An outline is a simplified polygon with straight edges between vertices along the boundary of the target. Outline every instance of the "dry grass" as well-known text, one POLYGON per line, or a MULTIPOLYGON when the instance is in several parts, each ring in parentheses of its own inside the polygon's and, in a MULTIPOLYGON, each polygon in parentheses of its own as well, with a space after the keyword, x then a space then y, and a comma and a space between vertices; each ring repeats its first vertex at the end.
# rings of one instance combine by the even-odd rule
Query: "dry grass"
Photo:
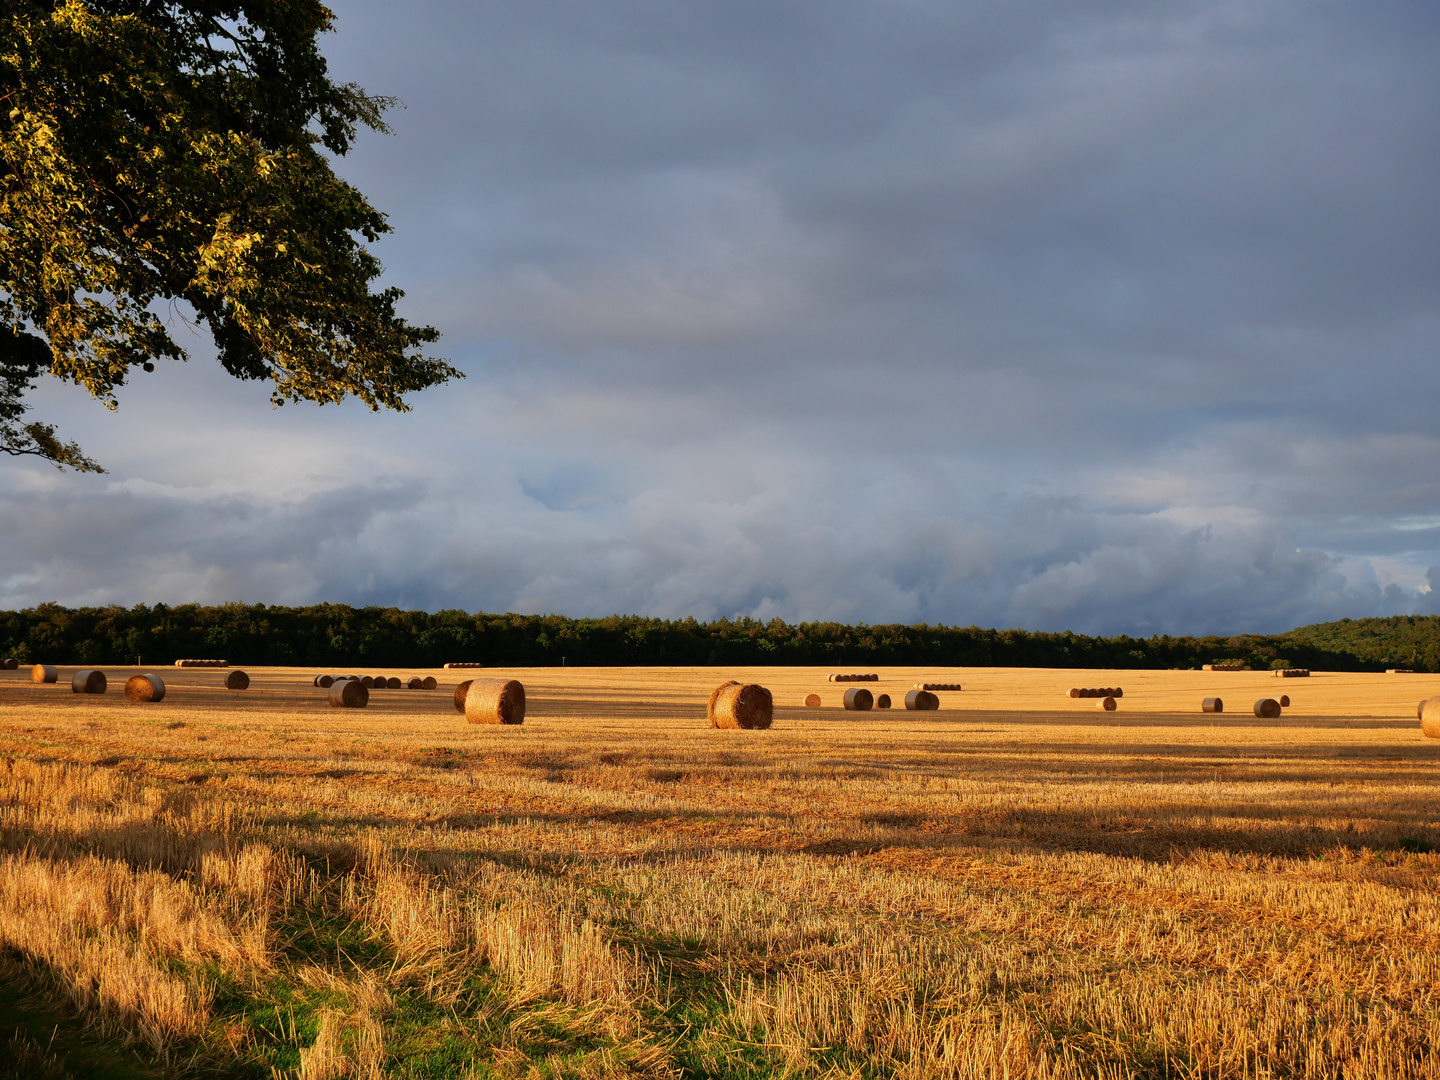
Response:
MULTIPOLYGON (((331 710, 307 671, 257 670, 245 696, 225 693, 222 672, 176 670, 163 704, 130 707, 119 695, 82 696, 0 672, 0 933, 4 971, 64 1000, 102 1036, 126 1038, 162 1062, 239 1061, 289 1077, 469 1076, 1440 1077, 1440 834, 1434 824, 1440 743, 1420 737, 1415 698, 1437 688, 1424 678, 1313 674, 1280 719, 1200 712, 1202 696, 1253 701, 1273 685, 1267 673, 965 670, 965 692, 940 694, 939 712, 845 713, 832 686, 826 709, 776 706, 774 728, 743 738, 707 727, 706 695, 725 676, 764 682, 783 703, 825 688, 823 669, 506 670, 527 687, 525 726, 469 726, 452 708, 453 672, 434 693, 375 694, 366 710, 331 710), (1066 687, 1098 679, 1127 688, 1113 714, 1067 697, 1066 687)), ((895 668, 880 673, 887 693, 954 672, 895 668)))

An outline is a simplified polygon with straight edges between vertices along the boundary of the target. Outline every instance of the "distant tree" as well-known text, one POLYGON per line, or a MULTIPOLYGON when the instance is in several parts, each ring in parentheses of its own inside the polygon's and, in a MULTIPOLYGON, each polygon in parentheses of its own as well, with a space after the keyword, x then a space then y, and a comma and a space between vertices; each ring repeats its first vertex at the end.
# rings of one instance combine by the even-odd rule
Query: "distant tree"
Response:
POLYGON ((158 311, 180 301, 210 330, 224 368, 239 379, 271 379, 274 401, 334 402, 353 395, 370 407, 405 411, 404 395, 461 375, 421 349, 439 337, 434 328, 412 326, 395 313, 399 289, 371 289, 383 268, 365 246, 389 230, 384 216, 331 170, 331 158, 345 155, 362 126, 385 132, 382 114, 391 101, 330 80, 316 38, 332 27, 333 13, 313 0, 6 0, 0 10, 0 450, 90 471, 100 468, 45 423, 23 423, 24 395, 43 371, 78 384, 111 407, 132 368, 152 371, 157 359, 185 360, 158 311))

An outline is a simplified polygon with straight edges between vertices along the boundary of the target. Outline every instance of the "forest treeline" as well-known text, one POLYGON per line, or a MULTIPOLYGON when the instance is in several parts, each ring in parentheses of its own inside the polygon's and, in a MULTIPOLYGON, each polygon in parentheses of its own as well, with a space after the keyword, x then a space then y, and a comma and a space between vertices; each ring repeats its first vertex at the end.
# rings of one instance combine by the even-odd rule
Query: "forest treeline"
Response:
POLYGON ((1221 660, 1240 660, 1258 669, 1284 665, 1322 670, 1374 670, 1393 665, 1440 672, 1440 616, 1352 620, 1300 628, 1281 635, 1110 637, 934 625, 763 622, 743 617, 705 622, 622 616, 578 620, 561 616, 414 611, 329 604, 293 607, 233 604, 213 606, 167 605, 73 609, 51 604, 0 613, 0 657, 12 656, 24 663, 167 665, 180 658, 213 658, 251 665, 426 667, 461 661, 497 666, 718 665, 829 665, 853 667, 891 665, 1075 667, 1088 668, 1190 668, 1221 660))

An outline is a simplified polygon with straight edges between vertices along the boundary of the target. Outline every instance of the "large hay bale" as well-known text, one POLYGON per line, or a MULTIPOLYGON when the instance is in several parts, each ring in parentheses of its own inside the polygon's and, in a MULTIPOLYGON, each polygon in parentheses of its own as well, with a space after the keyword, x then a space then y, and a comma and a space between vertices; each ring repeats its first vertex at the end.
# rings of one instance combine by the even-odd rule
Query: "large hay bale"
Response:
POLYGON ((464 714, 465 710, 465 700, 472 680, 461 681, 455 688, 454 693, 454 704, 455 710, 459 713, 464 714))
POLYGON ((324 674, 316 677, 316 686, 327 689, 337 680, 330 675, 324 674))
POLYGON ((360 679, 338 679, 329 687, 328 700, 331 707, 362 708, 368 706, 369 690, 360 679))
POLYGON ((1291 702, 1288 695, 1282 695, 1279 699, 1279 703, 1282 709, 1290 707, 1291 702))
POLYGON ((438 683, 435 677, 431 676, 426 676, 422 681, 422 688, 426 690, 433 690, 437 688, 438 683))
POLYGON ((454 662, 444 664, 444 669, 476 669, 485 667, 483 663, 475 662, 454 662))
POLYGON ((1440 695, 1423 700, 1419 706, 1419 716, 1423 736, 1433 738, 1440 738, 1440 695))
POLYGON ((1202 713, 1223 713, 1224 710, 1223 701, 1220 697, 1207 697, 1202 700, 1202 713))
POLYGON ((708 707, 709 721, 712 728, 726 729, 763 730, 770 728, 773 721, 773 697, 768 689, 758 684, 747 684, 731 680, 721 685, 712 693, 708 707))
POLYGON ((423 681, 419 676, 414 676, 409 679, 407 683, 407 688, 414 690, 423 688, 423 681))
POLYGON ((815 708, 821 706, 821 698, 819 694, 812 693, 806 696, 804 703, 806 707, 815 708))
POLYGON ((1119 687, 1114 687, 1111 695, 1109 695, 1118 699, 1123 697, 1123 688, 1119 687))
POLYGON ((1097 709, 1104 711, 1115 711, 1117 708, 1116 698, 1112 695, 1107 695, 1096 702, 1097 709))
POLYGON ((0 665, 6 670, 17 670, 19 665, 19 661, 12 657, 10 658, 5 658, 0 665))
POLYGON ((1254 716, 1261 718, 1278 718, 1281 714, 1281 706, 1277 700, 1270 698, 1262 698, 1254 703, 1254 716))
POLYGON ((377 689, 386 689, 388 686, 388 680, 386 676, 382 675, 374 675, 372 678, 372 688, 377 689))
POLYGON ((707 719, 711 727, 717 727, 715 710, 720 694, 729 687, 741 685, 738 681, 732 679, 719 684, 709 695, 707 703, 707 719))
POLYGON ((939 699, 934 693, 920 689, 912 689, 905 695, 905 709, 913 711, 934 711, 939 709, 939 699))
POLYGON ((464 711, 467 722, 474 724, 518 725, 523 723, 526 710, 526 701, 524 687, 519 681, 511 679, 490 678, 472 680, 466 694, 464 711))
POLYGON ((927 683, 916 683, 914 688, 929 691, 934 691, 957 692, 962 690, 962 685, 957 683, 925 682, 927 683))
POLYGON ((175 667, 217 667, 221 668, 228 667, 228 661, 211 659, 181 659, 175 661, 175 667))
POLYGON ((399 677, 393 676, 386 679, 386 686, 390 689, 401 689, 403 685, 402 681, 399 677))
POLYGON ((127 701, 134 703, 154 703, 163 700, 165 693, 165 684, 158 676, 151 674, 140 674, 128 678, 124 687, 124 695, 127 701))
POLYGON ((225 688, 233 690, 244 690, 248 688, 250 683, 250 678, 246 672, 237 669, 228 672, 225 681, 225 688))
POLYGON ((1075 700, 1081 696, 1081 692, 1080 688, 1073 687, 1068 690, 1068 697, 1075 700))
POLYGON ((33 683, 56 683, 58 679, 58 670, 54 665, 36 664, 31 668, 31 678, 33 683))
POLYGON ((105 693, 107 688, 107 680, 103 672, 93 669, 81 669, 72 678, 72 692, 79 694, 96 694, 105 693))
POLYGON ((372 676, 366 675, 367 676, 362 676, 357 680, 368 690, 374 686, 374 680, 372 676))
POLYGON ((882 693, 876 696, 875 701, 875 707, 879 709, 891 709, 892 703, 890 695, 882 693))
POLYGON ((869 690, 862 687, 853 687, 845 692, 843 699, 843 707, 850 711, 868 711, 873 707, 874 701, 873 696, 869 690))

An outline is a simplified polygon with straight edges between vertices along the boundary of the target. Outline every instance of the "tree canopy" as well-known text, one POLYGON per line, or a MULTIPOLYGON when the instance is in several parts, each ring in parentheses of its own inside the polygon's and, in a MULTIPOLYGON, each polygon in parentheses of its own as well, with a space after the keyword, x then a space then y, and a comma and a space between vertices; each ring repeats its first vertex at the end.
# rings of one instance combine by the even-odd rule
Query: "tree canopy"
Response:
POLYGON ((332 159, 347 153, 362 126, 385 132, 382 112, 393 102, 330 80, 317 38, 332 27, 333 13, 314 0, 6 0, 0 20, 0 449, 87 470, 99 468, 45 423, 22 423, 25 393, 43 371, 76 383, 113 408, 117 390, 135 367, 151 372, 157 359, 185 360, 159 312, 178 301, 209 329, 224 368, 237 378, 272 380, 272 401, 334 402, 353 395, 372 409, 406 410, 404 395, 461 375, 422 349, 439 338, 434 328, 410 325, 395 312, 401 290, 373 288, 383 268, 366 246, 389 230, 385 217, 330 168, 332 159))
MULTIPOLYGON (((594 665, 834 665, 848 667, 902 665, 1014 666, 1113 669, 1195 667, 1217 661, 1239 661, 1261 671, 1279 659, 1318 670, 1383 670, 1389 661, 1356 654, 1348 640, 1329 645, 1307 641, 1307 631, 1328 631, 1326 627, 1302 628, 1286 634, 1230 637, 1109 637, 933 625, 876 625, 723 618, 709 623, 618 615, 595 619, 573 619, 560 616, 417 611, 332 604, 297 607, 236 604, 215 606, 167 605, 69 609, 48 603, 26 611, 0 611, 0 655, 29 663, 128 664, 140 655, 157 664, 183 657, 217 657, 241 664, 297 664, 351 668, 362 666, 432 666, 454 661, 478 661, 495 666, 594 665)), ((1440 663, 1440 619, 1430 618, 1405 628, 1427 644, 1407 666, 1434 671, 1440 663)))

